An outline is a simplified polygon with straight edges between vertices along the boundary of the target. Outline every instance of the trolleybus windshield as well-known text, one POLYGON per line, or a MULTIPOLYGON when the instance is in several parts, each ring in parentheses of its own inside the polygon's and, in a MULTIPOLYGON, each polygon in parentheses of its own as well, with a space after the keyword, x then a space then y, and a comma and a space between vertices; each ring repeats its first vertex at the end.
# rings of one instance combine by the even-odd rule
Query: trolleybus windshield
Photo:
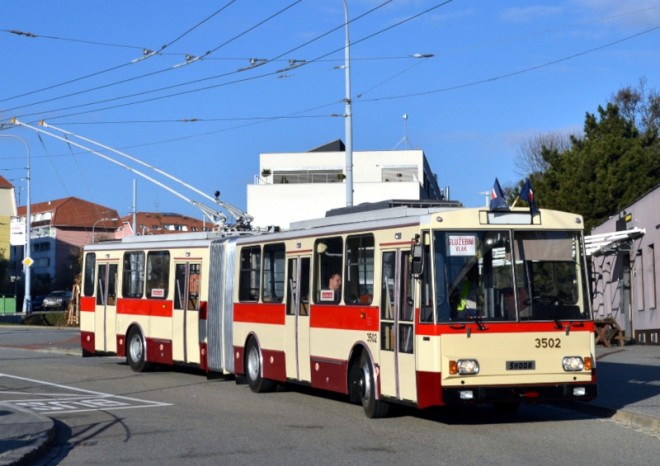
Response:
POLYGON ((436 318, 438 322, 476 321, 551 321, 588 319, 590 318, 579 233, 559 231, 531 231, 489 230, 485 231, 437 231, 433 234, 436 318))

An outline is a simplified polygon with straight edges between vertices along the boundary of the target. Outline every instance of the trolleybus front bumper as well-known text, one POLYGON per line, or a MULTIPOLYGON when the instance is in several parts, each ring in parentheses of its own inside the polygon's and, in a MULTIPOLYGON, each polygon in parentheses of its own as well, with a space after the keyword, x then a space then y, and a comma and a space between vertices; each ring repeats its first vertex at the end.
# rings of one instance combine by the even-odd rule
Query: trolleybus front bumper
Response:
POLYGON ((582 384, 564 383, 562 384, 555 384, 516 386, 485 386, 446 388, 442 388, 444 404, 449 405, 495 403, 545 402, 554 401, 591 401, 597 396, 597 385, 592 383, 582 384))

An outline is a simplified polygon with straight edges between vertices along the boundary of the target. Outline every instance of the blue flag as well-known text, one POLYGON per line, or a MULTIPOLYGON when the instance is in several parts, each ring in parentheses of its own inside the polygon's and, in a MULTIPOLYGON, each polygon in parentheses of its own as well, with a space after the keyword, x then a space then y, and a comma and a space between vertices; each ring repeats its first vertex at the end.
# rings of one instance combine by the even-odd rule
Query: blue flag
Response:
POLYGON ((490 210, 507 209, 509 207, 504 197, 504 194, 497 178, 496 178, 491 194, 490 206, 490 210))
POLYGON ((536 203, 533 189, 531 183, 529 179, 527 179, 520 193, 520 199, 529 203, 531 216, 532 217, 538 213, 538 209, 536 203))

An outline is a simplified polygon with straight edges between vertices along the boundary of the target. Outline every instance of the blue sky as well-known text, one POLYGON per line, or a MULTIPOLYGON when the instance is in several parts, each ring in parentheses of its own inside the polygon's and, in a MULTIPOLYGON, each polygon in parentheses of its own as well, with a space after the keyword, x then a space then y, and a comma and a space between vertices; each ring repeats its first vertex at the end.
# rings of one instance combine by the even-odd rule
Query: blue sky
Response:
MULTIPOLYGON (((11 117, 32 125, 43 119, 49 124, 108 145, 173 174, 205 192, 222 191, 222 199, 245 209, 247 184, 254 183, 260 152, 302 152, 339 138, 344 139, 344 71, 344 12, 342 0, 214 1, 147 1, 24 0, 16 2, 3 1, 0 10, 0 112, 1 134, 16 134, 28 143, 32 160, 32 202, 75 196, 115 208, 122 216, 131 212, 133 178, 138 180, 138 211, 182 212, 199 218, 201 213, 171 194, 124 169, 53 138, 9 125, 11 117), (261 66, 250 68, 250 58, 269 60, 261 66), (143 48, 160 52, 142 60, 143 48), (204 57, 184 66, 186 55, 204 57), (287 70, 290 59, 306 65, 287 70)), ((452 197, 469 206, 481 205, 496 176, 504 186, 521 179, 515 160, 521 144, 540 133, 580 133, 586 112, 594 113, 617 90, 646 78, 648 88, 660 89, 660 0, 627 2, 608 0, 512 1, 348 0, 350 23, 354 151, 410 147, 424 150, 441 186, 450 186, 452 197), (433 58, 414 58, 414 54, 433 54, 433 58)), ((19 187, 25 186, 25 148, 17 141, 0 137, 0 174, 19 187)))

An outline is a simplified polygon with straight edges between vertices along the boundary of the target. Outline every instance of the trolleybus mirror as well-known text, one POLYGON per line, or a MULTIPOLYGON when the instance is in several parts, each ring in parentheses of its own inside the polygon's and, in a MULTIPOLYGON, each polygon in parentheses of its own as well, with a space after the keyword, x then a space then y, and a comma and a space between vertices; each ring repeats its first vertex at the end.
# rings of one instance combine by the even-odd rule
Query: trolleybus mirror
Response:
POLYGON ((422 275, 424 268, 424 261, 423 246, 418 243, 414 243, 411 248, 410 260, 411 264, 410 270, 413 278, 418 278, 422 275))

